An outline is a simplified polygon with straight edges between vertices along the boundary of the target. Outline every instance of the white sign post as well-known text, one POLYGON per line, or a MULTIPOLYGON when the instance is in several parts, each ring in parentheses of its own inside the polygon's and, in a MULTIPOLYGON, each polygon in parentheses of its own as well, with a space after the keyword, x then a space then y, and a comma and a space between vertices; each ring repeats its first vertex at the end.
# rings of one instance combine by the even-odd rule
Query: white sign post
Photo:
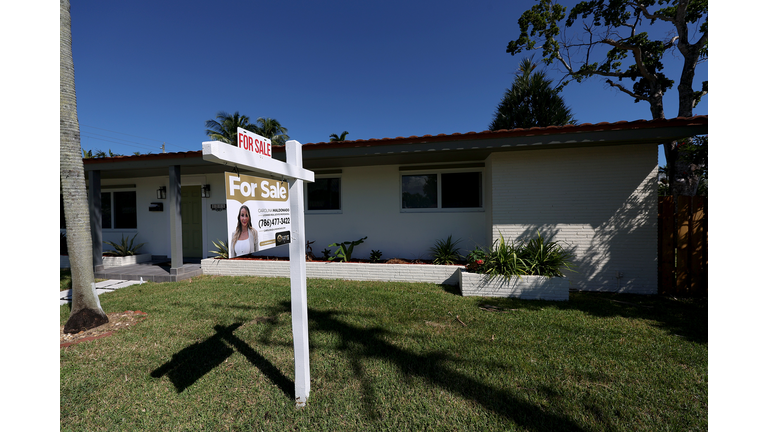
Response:
POLYGON ((303 169, 301 144, 294 140, 286 141, 286 163, 271 158, 271 142, 267 139, 238 128, 238 136, 239 148, 222 142, 203 142, 203 159, 212 162, 237 167, 242 167, 259 173, 284 177, 288 179, 289 187, 288 193, 291 216, 290 268, 291 290, 291 306, 294 347, 295 377, 295 402, 297 407, 304 407, 310 391, 308 320, 306 286, 306 262, 304 220, 303 181, 314 182, 314 172, 303 169))

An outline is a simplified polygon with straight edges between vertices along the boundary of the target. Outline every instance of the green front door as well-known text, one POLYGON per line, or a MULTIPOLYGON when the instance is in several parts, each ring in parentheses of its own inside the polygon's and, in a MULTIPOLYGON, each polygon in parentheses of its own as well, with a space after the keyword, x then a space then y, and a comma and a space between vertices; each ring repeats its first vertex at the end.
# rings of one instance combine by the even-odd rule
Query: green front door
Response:
POLYGON ((182 186, 181 191, 182 240, 184 258, 202 258, 203 254, 202 233, 203 233, 202 218, 202 207, 201 186, 182 186))

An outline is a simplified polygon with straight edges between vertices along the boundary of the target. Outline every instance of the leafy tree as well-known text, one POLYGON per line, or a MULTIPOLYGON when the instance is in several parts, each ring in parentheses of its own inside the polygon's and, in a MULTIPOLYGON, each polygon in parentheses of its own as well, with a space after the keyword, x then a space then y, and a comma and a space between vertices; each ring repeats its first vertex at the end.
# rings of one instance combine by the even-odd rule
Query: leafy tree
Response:
POLYGON ((84 170, 81 154, 79 121, 77 116, 75 83, 72 50, 70 0, 60 0, 60 180, 67 233, 66 238, 72 278, 72 306, 70 316, 64 326, 64 333, 75 333, 93 328, 108 322, 108 318, 102 309, 93 285, 94 280, 92 239, 90 231, 90 218, 86 194, 84 170))
MULTIPOLYGON (((676 51, 684 60, 677 85, 679 106, 677 117, 692 117, 693 109, 707 92, 708 82, 704 81, 700 90, 693 90, 693 84, 696 66, 708 58, 708 0, 599 0, 581 1, 566 15, 566 8, 552 0, 539 1, 522 15, 518 21, 520 36, 508 43, 507 52, 514 55, 526 50, 541 49, 546 63, 555 63, 565 69, 562 86, 573 80, 579 82, 593 76, 604 77, 606 83, 633 98, 635 102, 647 101, 653 119, 665 118, 663 96, 676 83, 664 73, 663 56, 671 51, 676 51), (652 25, 656 33, 671 36, 654 39, 645 30, 652 25), (579 30, 577 34, 566 36, 565 31, 574 26, 579 30), (633 81, 631 89, 621 82, 625 79, 633 81)), ((677 179, 677 159, 683 149, 673 142, 663 143, 671 179, 677 179)), ((678 181, 674 180, 673 192, 678 193, 678 181)))
MULTIPOLYGON (((679 147, 682 155, 677 159, 677 165, 676 170, 679 174, 676 181, 678 184, 672 187, 678 190, 681 195, 692 196, 696 195, 703 196, 707 196, 708 188, 708 135, 693 137, 675 142, 675 145, 679 147)), ((665 177, 660 193, 666 195, 670 195, 670 183, 665 177)), ((659 169, 660 173, 668 176, 669 172, 669 163, 659 169)))
POLYGON ((494 130, 537 127, 543 127, 554 125, 574 124, 575 120, 570 109, 559 94, 559 90, 552 87, 552 80, 548 79, 543 71, 533 72, 536 67, 531 58, 526 58, 520 63, 518 75, 510 88, 506 91, 502 100, 499 104, 489 129, 494 130))
POLYGON ((341 135, 338 135, 334 133, 329 136, 331 142, 340 141, 345 141, 347 136, 349 132, 348 131, 344 131, 341 135))
POLYGON ((233 115, 222 111, 217 114, 215 121, 214 119, 206 121, 206 133, 211 139, 231 144, 237 147, 237 128, 239 127, 264 137, 270 139, 273 145, 284 145, 289 138, 287 134, 287 129, 280 124, 276 119, 259 117, 254 125, 248 116, 241 115, 236 111, 233 115))
POLYGON ((257 125, 250 123, 249 117, 240 115, 237 111, 232 115, 221 110, 217 115, 215 120, 211 119, 206 121, 205 125, 207 129, 206 134, 213 140, 222 142, 237 146, 237 127, 259 134, 257 125))
POLYGON ((259 117, 256 122, 256 133, 266 138, 270 139, 273 145, 284 146, 289 137, 287 134, 287 129, 280 124, 277 120, 270 118, 265 118, 259 117))

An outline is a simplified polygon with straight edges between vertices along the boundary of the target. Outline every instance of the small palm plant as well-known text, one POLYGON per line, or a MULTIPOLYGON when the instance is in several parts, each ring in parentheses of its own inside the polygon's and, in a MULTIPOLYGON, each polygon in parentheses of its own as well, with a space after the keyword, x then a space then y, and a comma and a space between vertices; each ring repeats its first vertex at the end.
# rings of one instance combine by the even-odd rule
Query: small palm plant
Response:
POLYGON ((104 241, 104 243, 110 245, 115 249, 112 251, 105 251, 102 255, 109 256, 117 256, 121 257, 130 256, 136 255, 138 251, 145 243, 134 245, 134 241, 138 233, 131 238, 129 243, 127 238, 121 235, 121 243, 119 244, 109 241, 104 241))
POLYGON ((436 245, 430 248, 430 252, 433 256, 433 264, 446 265, 456 264, 461 258, 459 251, 458 245, 461 239, 454 242, 450 234, 446 240, 437 240, 436 245))

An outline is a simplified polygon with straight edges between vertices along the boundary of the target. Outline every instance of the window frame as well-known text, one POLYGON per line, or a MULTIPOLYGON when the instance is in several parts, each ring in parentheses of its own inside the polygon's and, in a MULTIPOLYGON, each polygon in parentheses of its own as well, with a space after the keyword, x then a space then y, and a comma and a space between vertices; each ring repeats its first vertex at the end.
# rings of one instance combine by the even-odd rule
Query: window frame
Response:
MULTIPOLYGON (((102 231, 134 231, 138 230, 139 209, 138 204, 138 193, 135 187, 128 188, 114 187, 105 186, 107 187, 102 187, 101 194, 110 194, 110 222, 110 228, 104 228, 104 221, 105 215, 102 209, 102 231), (116 211, 115 207, 116 203, 114 193, 117 192, 133 192, 134 194, 136 213, 136 226, 127 228, 115 228, 116 211)), ((102 207, 104 203, 104 199, 102 195, 102 207)))
POLYGON ((315 171, 315 180, 321 179, 338 178, 339 184, 339 209, 319 209, 309 210, 309 187, 310 183, 306 182, 304 186, 304 210, 305 214, 339 214, 343 213, 343 174, 342 170, 329 170, 325 171, 315 171))
POLYGON ((469 212, 485 212, 485 168, 483 163, 479 164, 466 164, 462 166, 450 167, 400 167, 399 176, 399 194, 398 199, 401 213, 446 213, 469 212), (443 183, 442 174, 453 174, 456 173, 480 173, 480 207, 455 207, 447 208, 443 207, 442 187, 443 183), (433 208, 403 208, 403 176, 416 176, 437 174, 437 207, 433 208))

